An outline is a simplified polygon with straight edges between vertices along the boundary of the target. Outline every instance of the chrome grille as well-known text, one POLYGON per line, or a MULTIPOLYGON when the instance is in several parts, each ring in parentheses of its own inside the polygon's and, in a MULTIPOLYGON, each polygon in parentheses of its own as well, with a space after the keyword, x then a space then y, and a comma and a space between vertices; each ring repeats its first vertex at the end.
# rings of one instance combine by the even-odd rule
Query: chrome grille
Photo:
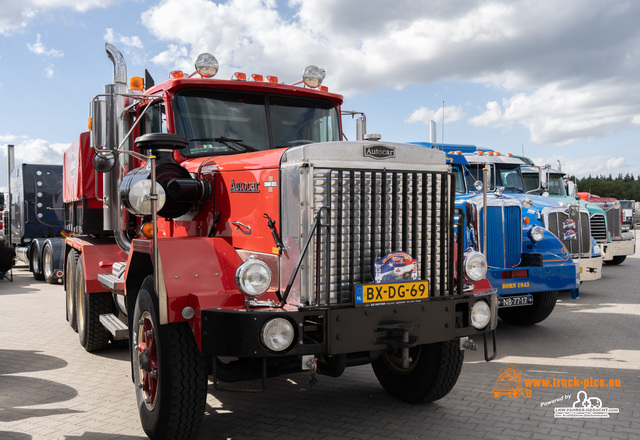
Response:
POLYGON ((617 237, 621 237, 622 230, 621 227, 621 210, 619 209, 611 208, 606 210, 608 232, 612 238, 617 237))
POLYGON ((606 242, 607 238, 607 224, 605 220, 605 216, 602 214, 593 214, 590 219, 591 233, 593 238, 599 243, 606 242))
POLYGON ((314 211, 321 213, 315 243, 315 273, 316 305, 353 304, 354 285, 373 282, 374 262, 395 251, 405 251, 418 261, 418 278, 429 280, 430 297, 451 294, 453 290, 453 275, 449 269, 453 260, 453 198, 451 194, 451 180, 448 174, 422 172, 332 169, 314 169, 312 186, 314 211))
POLYGON ((590 257, 591 253, 590 240, 590 225, 588 212, 574 212, 570 215, 565 211, 555 211, 548 214, 547 218, 548 224, 546 225, 547 229, 556 235, 561 242, 565 245, 572 257, 590 257), (568 229, 564 228, 564 222, 570 218, 576 225, 575 231, 577 236, 575 240, 564 238, 568 229))

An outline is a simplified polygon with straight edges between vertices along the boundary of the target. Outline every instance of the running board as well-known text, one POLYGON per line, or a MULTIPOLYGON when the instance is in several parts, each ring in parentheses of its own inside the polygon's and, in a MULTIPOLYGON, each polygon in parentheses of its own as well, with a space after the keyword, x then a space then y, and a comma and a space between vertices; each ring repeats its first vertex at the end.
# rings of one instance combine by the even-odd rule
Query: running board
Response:
POLYGON ((103 314, 98 317, 101 323, 112 335, 115 340, 125 340, 129 338, 129 334, 128 327, 120 320, 113 314, 103 314))
POLYGON ((97 277, 98 281, 106 288, 111 290, 115 294, 124 294, 125 284, 123 280, 116 276, 109 274, 100 273, 97 277))

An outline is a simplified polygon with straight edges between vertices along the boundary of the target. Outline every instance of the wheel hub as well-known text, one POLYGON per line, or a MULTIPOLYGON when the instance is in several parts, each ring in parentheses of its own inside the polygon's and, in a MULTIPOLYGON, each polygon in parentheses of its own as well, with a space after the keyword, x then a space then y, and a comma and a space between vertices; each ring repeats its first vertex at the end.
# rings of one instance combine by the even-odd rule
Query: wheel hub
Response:
POLYGON ((145 404, 149 410, 153 410, 156 399, 158 383, 158 362, 156 332, 151 317, 148 312, 144 312, 138 324, 138 345, 134 348, 137 351, 140 383, 138 385, 142 392, 145 404))

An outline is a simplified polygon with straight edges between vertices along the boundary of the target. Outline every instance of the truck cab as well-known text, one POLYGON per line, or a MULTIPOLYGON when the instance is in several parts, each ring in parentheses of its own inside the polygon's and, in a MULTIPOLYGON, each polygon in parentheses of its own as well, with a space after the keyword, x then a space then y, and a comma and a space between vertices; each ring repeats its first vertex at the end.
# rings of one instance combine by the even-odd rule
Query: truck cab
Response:
MULTIPOLYGON (((520 173, 521 160, 507 155, 496 155, 492 152, 469 145, 417 143, 424 146, 445 151, 454 171, 456 186, 456 205, 464 215, 465 235, 465 246, 486 253, 489 266, 487 278, 498 291, 500 308, 498 314, 504 321, 518 325, 531 325, 541 322, 551 314, 557 300, 558 292, 570 292, 577 297, 580 278, 579 267, 572 259, 566 247, 556 235, 544 227, 543 214, 557 207, 558 203, 539 197, 524 194, 522 177, 520 173), (485 187, 489 193, 485 201, 480 190, 485 187), (486 211, 486 229, 483 223, 486 211)), ((463 217, 458 217, 458 228, 463 217)))

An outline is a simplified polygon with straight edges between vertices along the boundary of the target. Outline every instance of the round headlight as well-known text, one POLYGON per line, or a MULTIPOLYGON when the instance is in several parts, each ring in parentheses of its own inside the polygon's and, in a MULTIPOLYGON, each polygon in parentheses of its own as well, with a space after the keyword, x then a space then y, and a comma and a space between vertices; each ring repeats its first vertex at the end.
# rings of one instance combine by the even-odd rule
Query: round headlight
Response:
POLYGON ((482 191, 483 187, 483 182, 479 180, 477 180, 474 182, 474 186, 475 190, 479 192, 482 191))
POLYGON ((615 209, 619 209, 621 205, 619 201, 617 200, 613 202, 613 208, 615 209))
POLYGON ((527 209, 533 206, 533 201, 531 198, 527 197, 525 197, 524 199, 523 197, 522 203, 523 207, 527 209))
MULTIPOLYGON (((151 180, 145 179, 139 181, 132 185, 127 195, 129 205, 134 212, 139 215, 152 215, 151 204, 151 180)), ((158 197, 157 202, 157 210, 159 211, 164 205, 166 198, 164 188, 156 181, 156 192, 158 197)))
POLYGON ((465 273, 467 277, 473 281, 478 281, 482 280, 485 276, 487 272, 487 261, 485 257, 482 253, 476 251, 472 251, 465 255, 464 264, 465 273))
POLYGON ((303 80, 306 85, 311 88, 316 88, 320 86, 325 76, 325 70, 314 65, 310 65, 305 68, 303 75, 303 80))
POLYGON ((540 226, 534 226, 529 230, 528 235, 531 241, 536 242, 537 242, 541 241, 544 237, 544 230, 545 229, 540 226))
POLYGON ((471 323, 473 327, 479 330, 482 329, 488 325, 491 317, 491 313, 489 305, 485 301, 481 300, 478 301, 472 306, 470 315, 471 319, 471 323))
POLYGON ((204 78, 210 78, 216 75, 219 68, 219 64, 216 58, 212 54, 208 53, 201 53, 197 58, 195 64, 196 71, 204 78))
POLYGON ((272 278, 272 274, 267 264, 254 258, 250 258, 240 265, 236 272, 236 283, 240 291, 245 294, 254 297, 259 296, 266 292, 271 283, 272 278))
POLYGON ((279 352, 288 349, 291 345, 294 339, 295 331, 293 324, 287 319, 278 317, 270 320, 265 323, 262 329, 261 335, 262 341, 266 347, 273 351, 279 352))

